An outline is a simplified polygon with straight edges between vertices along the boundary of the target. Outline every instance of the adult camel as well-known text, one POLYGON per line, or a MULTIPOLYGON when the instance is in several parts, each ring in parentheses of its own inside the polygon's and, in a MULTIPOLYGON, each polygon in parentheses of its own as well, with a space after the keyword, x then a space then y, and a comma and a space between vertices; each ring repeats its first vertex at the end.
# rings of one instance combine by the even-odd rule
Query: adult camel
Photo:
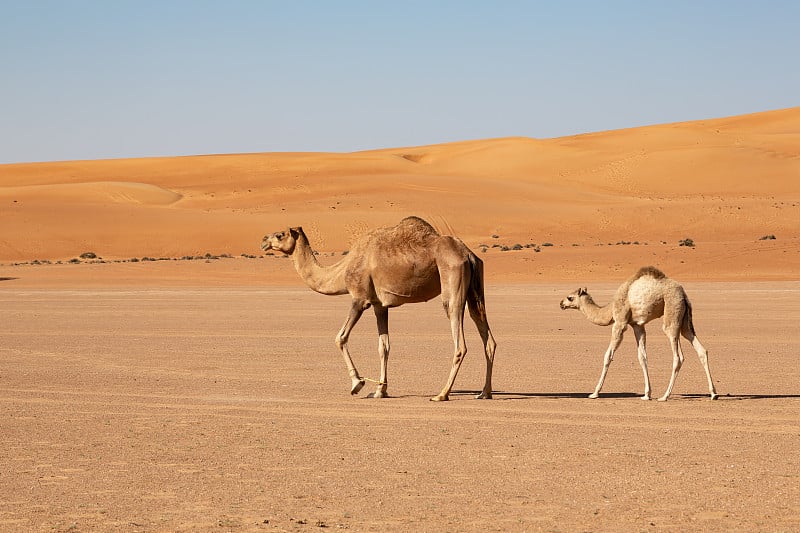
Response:
POLYGON ((266 235, 260 247, 265 251, 274 250, 290 256, 299 275, 312 290, 327 295, 350 294, 352 300, 349 314, 334 341, 342 353, 351 378, 351 394, 356 395, 365 384, 354 364, 348 348, 349 335, 365 310, 372 307, 376 316, 379 336, 380 378, 373 398, 387 397, 387 364, 389 352, 388 309, 410 303, 425 302, 441 294, 445 311, 450 320, 455 352, 449 376, 443 390, 431 401, 447 401, 462 362, 467 352, 463 324, 465 305, 476 325, 484 346, 486 369, 484 386, 477 399, 490 399, 492 395, 491 377, 496 344, 487 321, 484 296, 483 263, 461 240, 451 236, 441 235, 426 221, 412 215, 393 227, 378 228, 359 237, 345 258, 330 266, 320 265, 302 228, 296 227, 266 235))

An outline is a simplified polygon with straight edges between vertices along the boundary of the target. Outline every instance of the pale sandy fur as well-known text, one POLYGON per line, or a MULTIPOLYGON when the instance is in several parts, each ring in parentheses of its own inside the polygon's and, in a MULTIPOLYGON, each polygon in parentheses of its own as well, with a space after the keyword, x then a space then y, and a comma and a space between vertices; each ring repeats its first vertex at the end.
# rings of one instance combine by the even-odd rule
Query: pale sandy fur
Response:
POLYGON ((601 307, 594 302, 586 288, 579 288, 560 302, 561 309, 578 309, 593 323, 604 326, 612 325, 612 338, 604 357, 602 372, 596 387, 590 398, 597 398, 604 383, 611 361, 622 340, 624 332, 630 324, 636 337, 638 358, 643 372, 645 390, 642 399, 649 400, 652 395, 647 364, 645 324, 659 317, 663 317, 662 329, 669 340, 673 354, 673 366, 670 381, 666 391, 659 401, 666 401, 671 393, 684 358, 680 343, 681 335, 689 341, 697 352, 707 377, 711 398, 715 399, 717 395, 708 364, 708 352, 696 336, 692 318, 692 307, 682 286, 654 267, 643 267, 621 285, 608 305, 601 307))

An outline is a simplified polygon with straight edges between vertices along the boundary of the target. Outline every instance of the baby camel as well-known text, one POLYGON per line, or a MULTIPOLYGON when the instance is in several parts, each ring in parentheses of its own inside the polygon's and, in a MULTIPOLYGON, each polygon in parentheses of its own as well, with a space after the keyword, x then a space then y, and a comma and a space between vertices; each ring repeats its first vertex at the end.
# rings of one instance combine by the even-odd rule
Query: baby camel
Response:
POLYGON ((477 327, 484 346, 486 369, 484 387, 478 398, 489 400, 492 396, 491 375, 496 344, 490 330, 485 309, 482 261, 460 239, 441 235, 428 223, 417 217, 407 217, 394 227, 378 228, 358 238, 344 259, 331 266, 323 266, 318 263, 305 234, 300 226, 264 236, 261 247, 264 251, 275 250, 291 257, 298 273, 311 289, 326 295, 350 294, 352 298, 349 314, 335 341, 342 353, 351 377, 351 394, 358 394, 365 382, 356 369, 348 349, 349 334, 365 310, 372 306, 377 318, 381 364, 380 382, 372 397, 379 398, 387 396, 387 362, 389 353, 388 312, 390 308, 409 303, 425 302, 441 294, 445 311, 450 320, 455 352, 449 376, 443 390, 431 400, 446 401, 467 350, 464 337, 463 320, 466 306, 477 327))
POLYGON ((645 324, 663 315, 663 330, 669 339, 673 354, 673 365, 671 378, 666 392, 657 400, 665 401, 669 398, 684 357, 681 349, 679 334, 683 335, 694 347, 705 370, 712 400, 718 398, 709 368, 707 352, 695 334, 692 318, 692 307, 682 286, 654 267, 644 267, 619 287, 611 303, 603 307, 597 306, 585 288, 580 288, 561 301, 561 309, 579 309, 592 323, 603 326, 612 325, 612 338, 605 355, 600 379, 590 398, 598 397, 614 354, 622 340, 624 332, 628 325, 632 326, 638 346, 638 357, 644 376, 645 391, 642 400, 650 400, 651 390, 647 365, 645 324))

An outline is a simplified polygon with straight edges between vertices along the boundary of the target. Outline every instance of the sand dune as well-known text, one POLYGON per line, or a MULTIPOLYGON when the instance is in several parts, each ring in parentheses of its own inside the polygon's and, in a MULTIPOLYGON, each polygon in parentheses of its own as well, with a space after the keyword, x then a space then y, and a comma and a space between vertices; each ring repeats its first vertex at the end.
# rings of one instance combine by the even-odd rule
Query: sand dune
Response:
POLYGON ((90 182, 88 183, 67 183, 48 185, 36 185, 0 188, 0 198, 6 200, 11 199, 16 202, 51 203, 55 206, 65 202, 73 202, 81 204, 123 204, 128 203, 148 205, 169 205, 180 199, 182 195, 154 185, 140 183, 120 182, 90 182))
POLYGON ((690 276, 742 276, 741 251, 760 277, 797 279, 795 258, 800 250, 800 107, 749 115, 587 134, 554 139, 505 138, 348 153, 270 153, 0 165, 0 262, 68 259, 90 249, 106 258, 153 256, 177 257, 199 253, 256 254, 263 233, 292 225, 303 225, 318 251, 334 253, 347 249, 354 236, 374 226, 393 223, 412 213, 426 218, 443 231, 457 234, 475 249, 484 244, 497 273, 511 279, 563 274, 566 262, 582 273, 591 268, 602 277, 601 260, 623 269, 647 261, 682 269, 690 276), (501 246, 554 243, 541 251, 500 252, 501 246), (679 239, 690 238, 697 244, 691 256, 677 246, 679 239), (759 242, 765 235, 776 235, 776 242, 759 242))

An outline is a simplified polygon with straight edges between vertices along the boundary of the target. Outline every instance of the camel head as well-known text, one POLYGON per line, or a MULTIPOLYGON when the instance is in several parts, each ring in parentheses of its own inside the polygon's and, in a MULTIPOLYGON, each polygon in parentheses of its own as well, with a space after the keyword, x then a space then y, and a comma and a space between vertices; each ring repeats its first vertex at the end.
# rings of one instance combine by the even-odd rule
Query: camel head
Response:
POLYGON ((580 309, 580 302, 582 297, 588 296, 588 292, 586 288, 580 288, 570 294, 566 297, 560 302, 560 306, 562 310, 571 309, 580 309))
POLYGON ((284 231, 277 232, 264 236, 262 240, 261 247, 265 252, 273 250, 281 252, 287 255, 291 255, 294 251, 298 238, 303 232, 302 227, 290 228, 284 231))

